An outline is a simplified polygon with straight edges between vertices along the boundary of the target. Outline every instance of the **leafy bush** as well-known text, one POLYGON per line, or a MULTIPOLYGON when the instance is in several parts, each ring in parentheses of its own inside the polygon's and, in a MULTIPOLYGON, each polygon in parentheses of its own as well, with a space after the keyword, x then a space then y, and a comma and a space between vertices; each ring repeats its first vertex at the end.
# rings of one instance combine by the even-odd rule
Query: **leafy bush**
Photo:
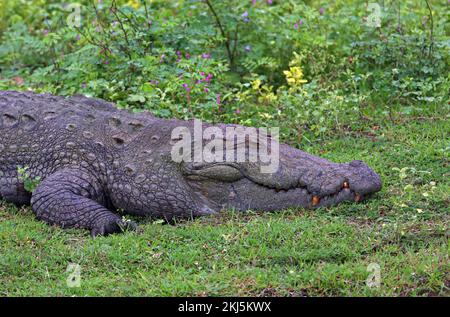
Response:
POLYGON ((291 140, 299 131, 302 136, 327 134, 355 123, 355 116, 389 112, 398 107, 425 107, 431 103, 442 105, 448 97, 449 83, 448 3, 441 2, 429 7, 427 1, 410 1, 404 4, 394 1, 385 1, 379 12, 379 25, 369 24, 374 15, 362 0, 331 2, 322 6, 312 1, 244 0, 215 1, 211 0, 98 1, 80 0, 81 26, 74 17, 77 7, 60 1, 34 1, 9 0, 0 4, 0 70, 0 89, 31 89, 65 95, 81 93, 113 101, 122 107, 136 110, 147 109, 162 117, 190 118, 194 116, 213 122, 223 121, 251 125, 279 125, 282 129, 282 136, 291 140))

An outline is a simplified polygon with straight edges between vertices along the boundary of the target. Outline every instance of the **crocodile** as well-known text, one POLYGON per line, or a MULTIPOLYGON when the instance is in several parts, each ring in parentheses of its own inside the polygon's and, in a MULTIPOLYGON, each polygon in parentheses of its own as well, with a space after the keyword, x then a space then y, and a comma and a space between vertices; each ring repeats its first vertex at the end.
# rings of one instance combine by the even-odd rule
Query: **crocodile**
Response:
MULTIPOLYGON (((346 201, 361 201, 381 189, 381 178, 362 161, 356 160, 346 163, 335 163, 280 143, 268 133, 267 139, 272 149, 279 149, 277 170, 262 172, 262 159, 254 161, 218 160, 174 160, 173 147, 181 138, 172 132, 180 127, 195 133, 195 120, 161 119, 147 111, 137 112, 117 108, 113 103, 80 95, 65 97, 32 92, 0 91, 0 199, 19 205, 30 205, 38 220, 65 228, 86 228, 93 237, 136 228, 136 224, 126 219, 123 215, 158 217, 170 222, 177 218, 190 218, 218 213, 223 210, 253 211, 274 211, 293 207, 314 208, 333 205, 346 201), (19 168, 26 168, 27 177, 40 180, 33 191, 27 190, 19 168)), ((239 125, 217 124, 205 124, 205 127, 214 127, 222 131, 239 125)), ((223 139, 237 148, 235 138, 224 133, 223 139)), ((246 154, 250 153, 249 144, 254 141, 244 139, 246 154)))

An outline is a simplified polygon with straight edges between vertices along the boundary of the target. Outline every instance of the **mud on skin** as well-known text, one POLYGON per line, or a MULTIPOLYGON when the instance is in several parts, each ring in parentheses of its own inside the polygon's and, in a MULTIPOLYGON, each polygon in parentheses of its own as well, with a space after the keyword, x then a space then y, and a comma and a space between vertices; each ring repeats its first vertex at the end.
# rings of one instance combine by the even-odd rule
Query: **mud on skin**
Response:
MULTIPOLYGON (((123 221, 115 212, 118 208, 131 215, 161 217, 169 220, 175 217, 192 217, 211 214, 224 209, 272 211, 292 207, 316 207, 333 205, 345 201, 360 201, 381 189, 381 178, 362 161, 338 164, 285 145, 280 145, 280 158, 278 171, 270 174, 261 173, 259 163, 175 163, 171 157, 172 142, 171 133, 175 127, 185 126, 192 131, 194 122, 188 121, 159 119, 147 112, 135 113, 116 109, 113 104, 97 99, 78 96, 67 98, 30 92, 0 91, 0 198, 19 205, 30 204, 38 219, 67 228, 71 227, 88 229, 93 236, 104 235, 136 227, 133 223, 123 221), (18 166, 27 167, 30 178, 40 177, 41 181, 32 194, 26 191, 17 171, 18 166)), ((227 125, 216 126, 224 130, 227 125)))

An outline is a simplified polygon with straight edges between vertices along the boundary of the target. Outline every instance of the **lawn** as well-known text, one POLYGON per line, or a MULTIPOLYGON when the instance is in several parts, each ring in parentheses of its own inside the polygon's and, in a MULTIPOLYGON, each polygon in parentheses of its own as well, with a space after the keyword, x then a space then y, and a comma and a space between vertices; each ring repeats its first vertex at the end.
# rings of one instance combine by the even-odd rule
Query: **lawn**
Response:
POLYGON ((350 126, 333 136, 305 142, 304 150, 340 162, 362 159, 380 174, 383 180, 383 190, 370 199, 359 204, 349 202, 336 207, 313 210, 296 209, 270 213, 244 213, 224 212, 216 216, 168 225, 156 220, 139 220, 139 231, 92 239, 86 230, 64 230, 36 221, 30 208, 20 208, 0 202, 0 296, 166 296, 170 295, 249 296, 450 296, 449 227, 449 178, 448 157, 450 125, 448 115, 437 108, 407 115, 400 112, 391 120, 370 118, 356 128, 350 126), (70 280, 76 272, 70 264, 80 265, 80 287, 73 287, 78 279, 70 280), (379 268, 380 284, 365 282, 371 275, 377 277, 379 268))
POLYGON ((0 296, 164 296, 169 295, 220 296, 450 296, 449 227, 450 74, 449 1, 393 1, 337 0, 333 1, 229 0, 78 0, 72 4, 59 0, 0 0, 0 90, 30 90, 62 96, 81 94, 106 100, 133 111, 147 110, 162 118, 193 119, 257 127, 279 127, 283 142, 337 162, 363 160, 383 178, 383 189, 369 200, 313 210, 293 209, 270 213, 240 213, 226 211, 215 216, 168 225, 157 219, 135 219, 139 224, 138 231, 92 239, 86 230, 61 230, 36 220, 30 208, 20 208, 0 201, 0 296))

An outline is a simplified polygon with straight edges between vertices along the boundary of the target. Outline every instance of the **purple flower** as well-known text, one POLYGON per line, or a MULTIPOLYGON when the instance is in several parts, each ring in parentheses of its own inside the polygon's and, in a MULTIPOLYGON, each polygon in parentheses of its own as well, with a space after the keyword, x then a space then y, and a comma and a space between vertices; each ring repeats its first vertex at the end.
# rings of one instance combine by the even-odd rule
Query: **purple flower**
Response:
POLYGON ((221 96, 222 95, 218 94, 216 96, 216 101, 217 105, 220 105, 221 103, 221 96))
POLYGON ((322 6, 319 10, 320 15, 323 15, 325 11, 325 10, 322 6))
POLYGON ((104 63, 106 65, 108 65, 109 64, 109 60, 105 60, 104 63))
POLYGON ((250 21, 248 17, 249 13, 248 15, 248 11, 246 11, 240 16, 242 17, 244 22, 246 22, 246 23, 250 21))
POLYGON ((244 48, 245 52, 251 52, 251 46, 250 45, 246 45, 244 48))
POLYGON ((208 76, 205 77, 204 81, 208 83, 210 82, 213 76, 213 75, 209 73, 208 76))
POLYGON ((205 87, 204 89, 205 93, 208 93, 209 91, 209 89, 205 87))
POLYGON ((186 60, 187 59, 191 58, 190 57, 190 54, 189 53, 185 53, 186 60))
POLYGON ((87 84, 86 86, 86 83, 83 82, 81 85, 81 86, 83 89, 86 88, 87 84))
POLYGON ((79 41, 81 37, 79 33, 78 35, 77 33, 76 40, 79 41))
POLYGON ((205 59, 210 59, 211 55, 208 53, 204 53, 200 56, 205 59))
POLYGON ((42 32, 44 36, 48 35, 49 31, 48 29, 44 29, 42 32))
POLYGON ((205 76, 205 72, 202 71, 200 74, 201 76, 205 76))
POLYGON ((267 2, 270 6, 273 2, 272 0, 267 0, 267 2))
POLYGON ((190 92, 190 88, 185 82, 182 86, 185 88, 186 92, 190 92))
POLYGON ((252 5, 256 5, 256 0, 252 0, 252 5))
POLYGON ((298 27, 301 26, 303 23, 302 19, 301 19, 296 23, 294 24, 294 28, 296 29, 300 28, 298 27))
POLYGON ((240 114, 240 109, 238 109, 240 108, 236 109, 235 113, 238 114, 240 114))

